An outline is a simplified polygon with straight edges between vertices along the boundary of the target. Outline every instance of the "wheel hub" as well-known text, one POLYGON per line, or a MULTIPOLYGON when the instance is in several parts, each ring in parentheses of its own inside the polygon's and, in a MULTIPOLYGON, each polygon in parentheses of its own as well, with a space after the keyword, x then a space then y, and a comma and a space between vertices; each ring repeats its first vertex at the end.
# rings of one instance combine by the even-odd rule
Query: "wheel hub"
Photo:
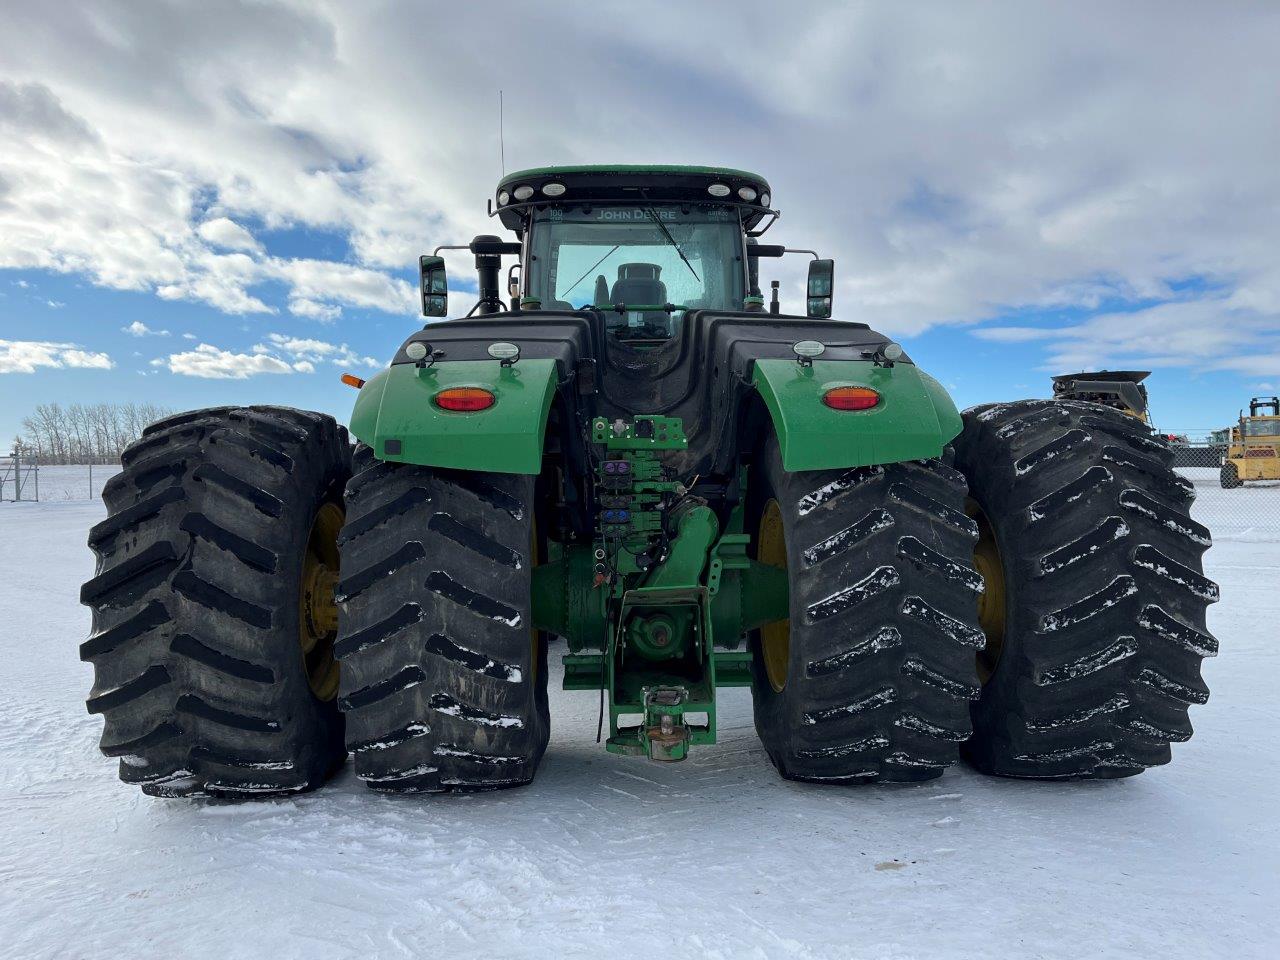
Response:
MULTIPOLYGON (((761 652, 767 678, 775 691, 782 692, 787 681, 790 647, 790 630, 789 619, 767 624, 760 628, 761 652)), ((757 559, 760 563, 782 569, 787 569, 787 558, 782 515, 778 501, 772 498, 765 507, 759 523, 757 542, 757 559)))
POLYGON ((986 645, 977 655, 977 664, 980 681, 985 684, 994 673, 1003 649, 1007 614, 1007 593, 1003 562, 991 523, 983 510, 971 497, 966 502, 966 514, 976 521, 979 529, 979 538, 974 548, 974 566, 984 581, 984 589, 978 598, 979 623, 986 637, 986 645))
POLYGON ((335 593, 340 568, 337 538, 345 518, 342 507, 335 503, 324 503, 316 514, 304 550, 300 581, 299 606, 299 641, 304 667, 311 690, 318 699, 329 700, 337 696, 339 681, 339 667, 332 653, 338 627, 338 610, 335 593))

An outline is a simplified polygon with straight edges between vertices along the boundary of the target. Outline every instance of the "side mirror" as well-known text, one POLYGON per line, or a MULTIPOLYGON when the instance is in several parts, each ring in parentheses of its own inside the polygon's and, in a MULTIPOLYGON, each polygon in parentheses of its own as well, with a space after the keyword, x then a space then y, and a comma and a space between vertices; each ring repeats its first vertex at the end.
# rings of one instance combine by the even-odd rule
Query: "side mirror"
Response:
POLYGON ((448 293, 445 263, 443 257, 422 255, 420 259, 420 268, 422 307, 423 315, 429 317, 445 317, 448 309, 447 303, 448 293))
POLYGON ((807 279, 807 316, 817 318, 830 318, 832 314, 834 261, 829 259, 810 260, 807 279))

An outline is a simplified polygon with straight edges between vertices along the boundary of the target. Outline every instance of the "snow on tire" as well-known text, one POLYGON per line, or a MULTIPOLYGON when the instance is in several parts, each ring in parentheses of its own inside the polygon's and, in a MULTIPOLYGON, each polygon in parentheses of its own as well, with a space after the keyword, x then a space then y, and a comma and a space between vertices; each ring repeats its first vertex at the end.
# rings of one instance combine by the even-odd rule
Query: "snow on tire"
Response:
POLYGON ((93 632, 80 648, 81 658, 93 663, 95 678, 87 709, 104 716, 103 753, 120 759, 120 778, 155 796, 213 796, 236 798, 303 791, 321 785, 345 760, 341 717, 333 699, 314 696, 299 635, 301 574, 312 523, 325 504, 339 505, 351 462, 346 432, 331 417, 278 407, 226 407, 184 413, 152 424, 122 455, 123 471, 109 480, 102 493, 110 515, 90 531, 89 544, 98 558, 96 576, 83 585, 81 600, 93 608, 93 632))
POLYGON ((341 541, 343 579, 339 585, 340 635, 335 649, 342 666, 341 706, 347 717, 348 746, 354 754, 357 775, 373 789, 389 792, 479 791, 531 782, 549 734, 546 645, 530 631, 533 477, 446 470, 378 461, 363 443, 355 453, 355 473, 347 492, 349 514, 341 541))
POLYGON ((748 516, 754 557, 769 563, 769 512, 775 503, 791 586, 791 615, 779 660, 771 668, 769 650, 781 642, 765 628, 755 635, 753 698, 757 730, 776 768, 789 779, 829 782, 917 781, 933 778, 958 759, 957 744, 969 735, 969 701, 978 694, 974 654, 984 641, 977 624, 975 599, 982 583, 971 562, 977 527, 963 512, 965 486, 959 473, 941 460, 917 461, 836 471, 789 473, 783 469, 776 439, 764 450, 763 469, 753 478, 748 516))
POLYGON ((1027 401, 976 407, 964 413, 965 430, 955 444, 957 465, 967 477, 975 515, 992 545, 1005 602, 982 619, 990 641, 981 658, 989 675, 973 708, 974 734, 961 751, 980 770, 997 775, 1042 778, 1108 778, 1128 776, 1170 760, 1170 744, 1192 736, 1187 707, 1209 697, 1199 671, 1203 657, 1215 655, 1218 642, 1206 631, 1206 606, 1218 599, 1218 587, 1203 576, 1201 556, 1210 543, 1209 531, 1188 516, 1194 488, 1171 469, 1173 454, 1142 421, 1105 406, 1075 401, 1027 401))

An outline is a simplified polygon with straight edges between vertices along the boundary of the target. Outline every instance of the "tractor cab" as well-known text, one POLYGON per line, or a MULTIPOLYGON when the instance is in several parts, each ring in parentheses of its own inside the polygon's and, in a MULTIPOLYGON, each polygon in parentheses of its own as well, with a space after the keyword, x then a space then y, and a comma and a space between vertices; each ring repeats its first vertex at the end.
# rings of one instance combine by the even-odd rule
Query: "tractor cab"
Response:
MULTIPOLYGON (((790 251, 812 256, 806 315, 830 317, 832 261, 758 241, 777 218, 768 181, 756 174, 721 167, 579 166, 517 171, 501 179, 489 209, 518 239, 514 243, 483 235, 464 248, 476 254, 481 297, 472 312, 482 314, 508 311, 603 312, 611 340, 645 346, 673 338, 687 313, 702 310, 722 313, 763 312, 766 304, 759 288, 757 263, 761 257, 779 257, 790 251), (502 254, 519 257, 508 269, 507 304, 497 293, 497 278, 502 254)), ((447 289, 439 250, 460 247, 440 247, 435 256, 422 258, 424 312, 429 316, 445 316, 447 289)), ((780 313, 775 284, 771 312, 780 313)))

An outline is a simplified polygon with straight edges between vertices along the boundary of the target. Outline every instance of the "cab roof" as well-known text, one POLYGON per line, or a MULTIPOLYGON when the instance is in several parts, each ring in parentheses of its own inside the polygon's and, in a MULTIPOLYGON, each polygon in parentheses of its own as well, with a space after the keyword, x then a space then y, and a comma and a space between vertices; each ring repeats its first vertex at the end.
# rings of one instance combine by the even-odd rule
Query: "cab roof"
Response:
POLYGON ((589 204, 681 203, 739 207, 748 230, 754 227, 771 211, 771 189, 765 178, 752 172, 721 167, 677 165, 581 165, 536 168, 514 172, 503 177, 496 188, 494 198, 495 208, 504 226, 519 233, 523 229, 525 214, 537 207, 589 204))

